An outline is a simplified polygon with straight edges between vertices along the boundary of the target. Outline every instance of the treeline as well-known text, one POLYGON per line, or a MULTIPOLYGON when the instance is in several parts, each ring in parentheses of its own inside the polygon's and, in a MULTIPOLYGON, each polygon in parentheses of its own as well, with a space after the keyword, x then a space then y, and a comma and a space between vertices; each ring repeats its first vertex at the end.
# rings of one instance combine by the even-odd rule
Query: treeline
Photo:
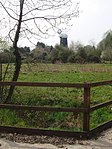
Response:
MULTIPOLYGON (((34 62, 53 63, 96 63, 107 62, 111 63, 112 61, 112 32, 111 30, 105 33, 103 38, 99 43, 97 46, 93 45, 83 45, 79 43, 70 42, 72 43, 68 46, 70 47, 65 47, 61 45, 55 45, 55 47, 46 45, 42 42, 37 42, 37 44, 35 48, 31 51, 29 47, 25 47, 19 48, 19 51, 21 55, 23 62, 27 63, 28 62, 34 62)), ((0 56, 0 61, 1 63, 14 62, 15 60, 15 58, 13 54, 13 49, 11 48, 7 49, 1 49, 0 56)))
POLYGON ((35 61, 40 62, 57 63, 59 62, 64 63, 85 63, 89 62, 100 63, 101 61, 100 54, 101 56, 101 51, 96 49, 94 46, 90 46, 90 45, 82 47, 84 46, 81 45, 73 46, 73 44, 68 48, 58 45, 56 45, 53 49, 52 45, 51 47, 47 47, 43 49, 39 48, 38 47, 33 50, 32 53, 32 59, 33 57, 35 61))

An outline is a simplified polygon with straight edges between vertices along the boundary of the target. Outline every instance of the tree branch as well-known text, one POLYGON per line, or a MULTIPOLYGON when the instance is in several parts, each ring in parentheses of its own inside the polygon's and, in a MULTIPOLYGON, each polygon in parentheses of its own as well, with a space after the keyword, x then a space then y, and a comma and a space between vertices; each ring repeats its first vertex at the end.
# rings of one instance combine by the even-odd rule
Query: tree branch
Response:
POLYGON ((18 21, 18 19, 14 18, 8 11, 4 5, 3 5, 1 1, 0 2, 0 3, 6 12, 9 16, 10 17, 15 20, 18 21))

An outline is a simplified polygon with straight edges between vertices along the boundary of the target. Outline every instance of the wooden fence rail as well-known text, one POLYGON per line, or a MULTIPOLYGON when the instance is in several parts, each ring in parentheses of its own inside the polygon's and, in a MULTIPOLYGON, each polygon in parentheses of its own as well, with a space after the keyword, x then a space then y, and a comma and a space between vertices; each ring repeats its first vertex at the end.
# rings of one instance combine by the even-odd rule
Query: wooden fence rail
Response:
POLYGON ((26 128, 21 128, 5 126, 0 126, 0 131, 12 132, 23 133, 27 134, 28 133, 48 135, 66 136, 70 137, 85 138, 91 137, 97 132, 99 132, 111 126, 112 126, 112 120, 108 121, 107 123, 103 124, 92 130, 90 130, 90 113, 95 110, 106 107, 110 105, 112 105, 112 100, 109 101, 95 106, 90 107, 90 100, 91 88, 94 87, 106 85, 112 85, 112 80, 109 81, 100 82, 94 83, 82 83, 84 84, 79 83, 75 84, 76 83, 51 83, 33 82, 0 82, 0 86, 19 86, 44 87, 62 87, 83 88, 84 92, 84 98, 83 96, 84 102, 84 107, 82 108, 65 108, 60 107, 36 106, 19 105, 7 104, 0 104, 0 108, 3 109, 20 110, 30 110, 41 111, 60 112, 70 112, 83 113, 83 130, 84 131, 80 132, 62 131, 42 130, 26 128))

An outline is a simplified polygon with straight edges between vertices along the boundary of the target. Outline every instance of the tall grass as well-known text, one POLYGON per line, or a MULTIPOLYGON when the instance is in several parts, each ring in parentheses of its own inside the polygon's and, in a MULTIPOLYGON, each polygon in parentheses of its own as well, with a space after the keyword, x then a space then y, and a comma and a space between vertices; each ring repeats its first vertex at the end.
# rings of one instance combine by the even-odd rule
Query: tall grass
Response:
MULTIPOLYGON (((112 64, 81 64, 83 65, 77 64, 23 64, 21 70, 18 81, 31 82, 54 82, 73 83, 96 82, 110 80, 112 80, 112 64)), ((57 88, 35 87, 16 87, 12 99, 12 103, 17 104, 33 105, 42 106, 46 106, 67 107, 83 107, 83 89, 69 88, 57 88)), ((2 125, 6 124, 10 125, 9 120, 12 121, 12 125, 24 126, 29 127, 44 127, 50 129, 50 128, 59 129, 82 130, 82 118, 83 118, 82 114, 74 113, 62 113, 64 112, 59 113, 53 112, 54 113, 46 112, 38 112, 30 111, 32 112, 24 111, 25 112, 19 111, 19 114, 16 110, 13 114, 7 114, 11 112, 4 111, 0 112, 6 115, 4 116, 10 119, 3 119, 2 114, 0 116, 2 119, 1 123, 2 125), (16 118, 15 122, 12 118, 16 118), (11 119, 10 116, 8 116, 11 115, 11 119)), ((108 85, 106 86, 96 87, 91 89, 91 105, 98 104, 112 99, 112 85, 108 85)), ((91 129, 99 124, 112 118, 111 107, 106 108, 108 109, 103 108, 94 112, 92 112, 91 117, 91 129)), ((7 80, 10 80, 10 69, 7 73, 7 80)), ((12 69, 13 71, 13 64, 12 69)))

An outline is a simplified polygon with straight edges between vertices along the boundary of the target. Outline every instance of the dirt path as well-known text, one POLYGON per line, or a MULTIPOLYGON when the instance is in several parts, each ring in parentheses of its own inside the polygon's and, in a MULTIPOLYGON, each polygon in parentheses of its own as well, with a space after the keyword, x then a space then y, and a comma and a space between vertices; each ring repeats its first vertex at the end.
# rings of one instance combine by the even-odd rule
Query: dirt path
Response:
MULTIPOLYGON (((99 137, 94 139, 82 141, 74 140, 67 139, 69 140, 64 139, 60 140, 62 139, 59 140, 59 138, 50 138, 50 141, 45 138, 44 136, 42 139, 44 138, 46 139, 42 141, 42 140, 39 141, 39 140, 35 143, 31 142, 31 139, 29 142, 31 143, 20 143, 14 141, 15 140, 11 141, 10 140, 12 139, 5 137, 4 139, 4 137, 0 139, 0 149, 112 149, 112 128, 102 133, 101 134, 99 137), (48 141, 48 144, 47 142, 48 141), (53 142, 50 142, 51 141, 53 142)), ((25 142, 24 139, 24 138, 20 138, 23 139, 23 140, 20 141, 23 142, 25 142)), ((28 140, 26 141, 28 142, 28 140)), ((11 135, 10 136, 11 138, 11 135)))

